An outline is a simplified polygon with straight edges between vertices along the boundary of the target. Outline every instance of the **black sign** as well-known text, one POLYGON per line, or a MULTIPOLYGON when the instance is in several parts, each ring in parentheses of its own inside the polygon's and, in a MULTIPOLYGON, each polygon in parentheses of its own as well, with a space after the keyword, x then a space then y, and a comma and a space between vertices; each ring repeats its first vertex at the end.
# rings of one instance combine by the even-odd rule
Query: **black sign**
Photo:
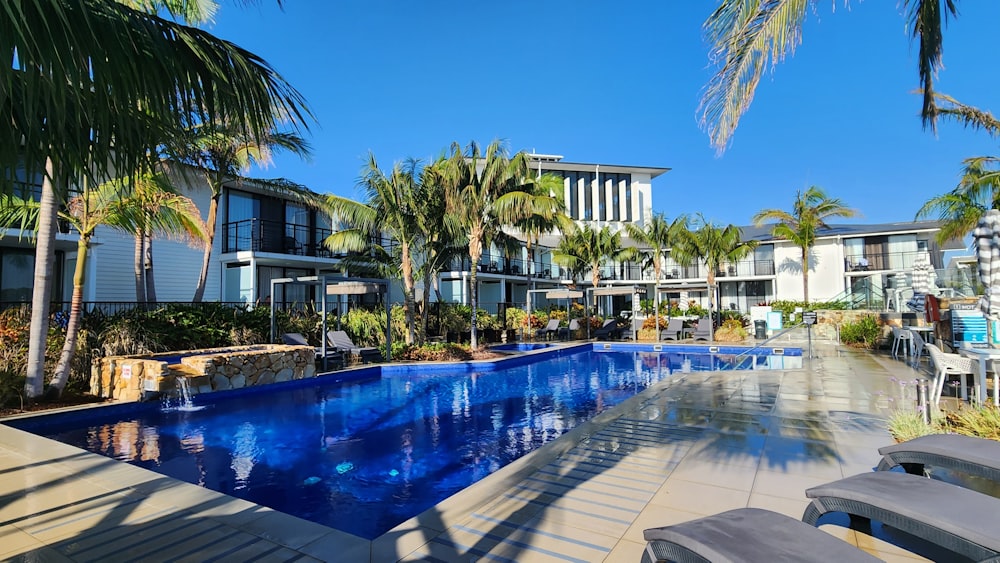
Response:
POLYGON ((813 325, 817 323, 817 313, 813 311, 808 311, 802 313, 802 319, 803 323, 809 325, 813 325))

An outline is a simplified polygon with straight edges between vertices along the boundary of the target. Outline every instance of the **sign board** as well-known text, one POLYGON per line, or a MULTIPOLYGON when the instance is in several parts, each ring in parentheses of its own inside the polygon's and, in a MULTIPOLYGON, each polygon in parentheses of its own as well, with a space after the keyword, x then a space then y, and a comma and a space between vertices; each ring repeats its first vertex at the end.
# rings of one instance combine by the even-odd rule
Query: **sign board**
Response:
POLYGON ((804 324, 808 325, 812 325, 816 324, 817 320, 817 312, 813 311, 802 312, 802 320, 804 324))
POLYGON ((132 377, 132 367, 129 363, 121 366, 121 380, 130 380, 132 377))
POLYGON ((768 330, 774 331, 775 330, 780 330, 783 328, 782 313, 778 311, 767 312, 767 318, 766 316, 768 330))

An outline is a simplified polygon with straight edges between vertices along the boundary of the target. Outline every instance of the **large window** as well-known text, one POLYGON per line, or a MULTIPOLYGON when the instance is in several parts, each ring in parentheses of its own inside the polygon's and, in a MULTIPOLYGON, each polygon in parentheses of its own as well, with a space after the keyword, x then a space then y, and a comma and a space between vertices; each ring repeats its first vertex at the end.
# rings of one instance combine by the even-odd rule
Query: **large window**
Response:
POLYGON ((0 249, 0 302, 31 302, 32 296, 34 261, 34 252, 30 250, 12 249, 0 249))

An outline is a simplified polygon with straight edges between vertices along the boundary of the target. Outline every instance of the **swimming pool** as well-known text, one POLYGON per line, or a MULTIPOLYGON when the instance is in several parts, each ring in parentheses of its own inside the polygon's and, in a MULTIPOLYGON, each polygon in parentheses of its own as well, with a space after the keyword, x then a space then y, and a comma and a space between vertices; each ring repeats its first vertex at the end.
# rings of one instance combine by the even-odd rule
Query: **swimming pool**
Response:
MULTIPOLYGON (((349 373, 360 378, 337 383, 331 376, 209 395, 208 408, 194 412, 163 410, 156 403, 129 404, 14 420, 7 424, 367 538, 372 539, 495 471, 677 371, 733 367, 734 354, 705 354, 705 347, 665 352, 642 351, 641 347, 607 352, 590 345, 542 351, 527 357, 481 364, 403 365, 366 368, 349 373)), ((763 358, 744 357, 739 367, 767 364, 763 358)))

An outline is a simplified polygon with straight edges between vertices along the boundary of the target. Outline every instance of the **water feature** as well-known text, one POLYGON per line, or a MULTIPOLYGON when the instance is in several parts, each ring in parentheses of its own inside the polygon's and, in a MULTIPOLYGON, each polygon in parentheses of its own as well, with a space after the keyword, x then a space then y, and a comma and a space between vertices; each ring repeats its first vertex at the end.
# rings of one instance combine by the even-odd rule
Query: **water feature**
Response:
POLYGON ((201 410, 206 406, 198 406, 193 403, 193 396, 189 380, 185 377, 178 376, 175 379, 177 386, 180 403, 175 407, 171 405, 169 399, 164 399, 163 408, 167 410, 174 410, 186 412, 193 412, 201 410))

